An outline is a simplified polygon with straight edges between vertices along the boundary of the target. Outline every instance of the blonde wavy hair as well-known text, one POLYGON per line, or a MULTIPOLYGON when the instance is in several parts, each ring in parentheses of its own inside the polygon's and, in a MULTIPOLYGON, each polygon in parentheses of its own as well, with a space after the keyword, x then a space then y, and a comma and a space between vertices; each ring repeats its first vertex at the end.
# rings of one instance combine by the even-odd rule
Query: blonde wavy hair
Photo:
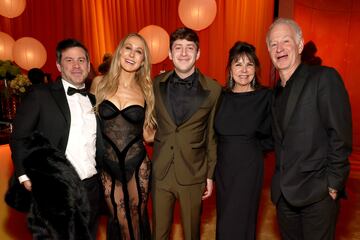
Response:
POLYGON ((135 74, 135 79, 139 85, 144 95, 146 106, 145 118, 144 127, 150 127, 155 129, 157 124, 155 119, 154 112, 154 106, 155 102, 152 84, 151 73, 150 52, 145 40, 142 36, 136 33, 129 33, 126 37, 122 39, 114 53, 109 70, 108 72, 98 84, 96 88, 95 94, 97 101, 95 107, 95 111, 98 112, 98 108, 101 103, 110 96, 113 96, 116 92, 118 88, 119 84, 119 80, 122 69, 120 64, 121 50, 128 39, 132 37, 137 37, 143 42, 144 46, 144 62, 135 74))

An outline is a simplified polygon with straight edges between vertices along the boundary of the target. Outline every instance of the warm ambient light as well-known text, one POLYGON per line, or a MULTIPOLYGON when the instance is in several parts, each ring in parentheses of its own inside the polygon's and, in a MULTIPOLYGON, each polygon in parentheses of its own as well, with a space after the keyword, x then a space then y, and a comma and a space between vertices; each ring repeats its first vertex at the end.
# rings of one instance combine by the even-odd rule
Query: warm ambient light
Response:
POLYGON ((13 52, 13 46, 15 42, 13 38, 9 35, 3 32, 0 32, 0 60, 13 60, 13 55, 12 50, 13 52))
POLYGON ((158 26, 154 25, 149 25, 140 30, 139 33, 142 37, 143 36, 146 41, 150 51, 151 57, 151 62, 152 64, 156 64, 161 62, 166 59, 168 55, 169 43, 169 36, 167 32, 162 28, 158 26))
POLYGON ((25 9, 26 5, 26 0, 0 0, 0 15, 10 18, 14 18, 22 14, 25 9))
POLYGON ((189 28, 193 29, 198 31, 207 28, 214 20, 216 15, 217 9, 216 0, 181 0, 179 4, 178 11, 179 17, 183 24, 189 28))
POLYGON ((45 64, 47 57, 47 55, 45 47, 37 40, 33 38, 29 37, 24 37, 19 39, 15 42, 15 43, 13 47, 13 58, 17 65, 26 70, 30 70, 32 68, 40 68, 45 64))

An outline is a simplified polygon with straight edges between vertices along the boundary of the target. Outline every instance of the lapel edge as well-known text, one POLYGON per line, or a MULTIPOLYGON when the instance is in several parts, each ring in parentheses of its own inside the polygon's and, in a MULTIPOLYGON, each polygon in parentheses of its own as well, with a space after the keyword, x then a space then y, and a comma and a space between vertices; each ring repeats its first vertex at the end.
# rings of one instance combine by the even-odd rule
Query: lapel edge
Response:
POLYGON ((295 79, 294 80, 293 85, 290 92, 288 102, 286 106, 285 114, 284 119, 284 132, 286 131, 287 127, 292 116, 296 106, 299 98, 301 94, 306 81, 307 81, 308 77, 308 67, 305 65, 301 65, 302 69, 299 69, 299 76, 295 79))

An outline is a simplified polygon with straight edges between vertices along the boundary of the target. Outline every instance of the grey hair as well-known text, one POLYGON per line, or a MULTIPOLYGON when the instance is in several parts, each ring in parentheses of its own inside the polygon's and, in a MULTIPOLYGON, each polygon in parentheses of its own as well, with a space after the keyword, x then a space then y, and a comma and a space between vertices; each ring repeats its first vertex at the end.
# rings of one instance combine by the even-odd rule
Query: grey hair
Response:
POLYGON ((300 27, 294 20, 286 18, 279 18, 275 20, 270 26, 266 36, 266 41, 268 48, 270 45, 270 34, 272 30, 275 26, 279 24, 283 24, 287 25, 293 29, 295 31, 296 35, 297 44, 299 44, 303 37, 302 31, 300 27))

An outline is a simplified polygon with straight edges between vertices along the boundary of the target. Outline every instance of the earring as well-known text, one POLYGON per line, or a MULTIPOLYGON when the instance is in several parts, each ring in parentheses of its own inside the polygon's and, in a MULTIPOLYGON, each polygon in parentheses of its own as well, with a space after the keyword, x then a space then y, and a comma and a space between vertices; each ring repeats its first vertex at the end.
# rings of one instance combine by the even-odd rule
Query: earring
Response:
POLYGON ((253 89, 255 86, 255 76, 251 82, 251 85, 253 89))
POLYGON ((228 83, 228 86, 231 90, 233 88, 234 84, 234 83, 231 71, 230 71, 228 83))

